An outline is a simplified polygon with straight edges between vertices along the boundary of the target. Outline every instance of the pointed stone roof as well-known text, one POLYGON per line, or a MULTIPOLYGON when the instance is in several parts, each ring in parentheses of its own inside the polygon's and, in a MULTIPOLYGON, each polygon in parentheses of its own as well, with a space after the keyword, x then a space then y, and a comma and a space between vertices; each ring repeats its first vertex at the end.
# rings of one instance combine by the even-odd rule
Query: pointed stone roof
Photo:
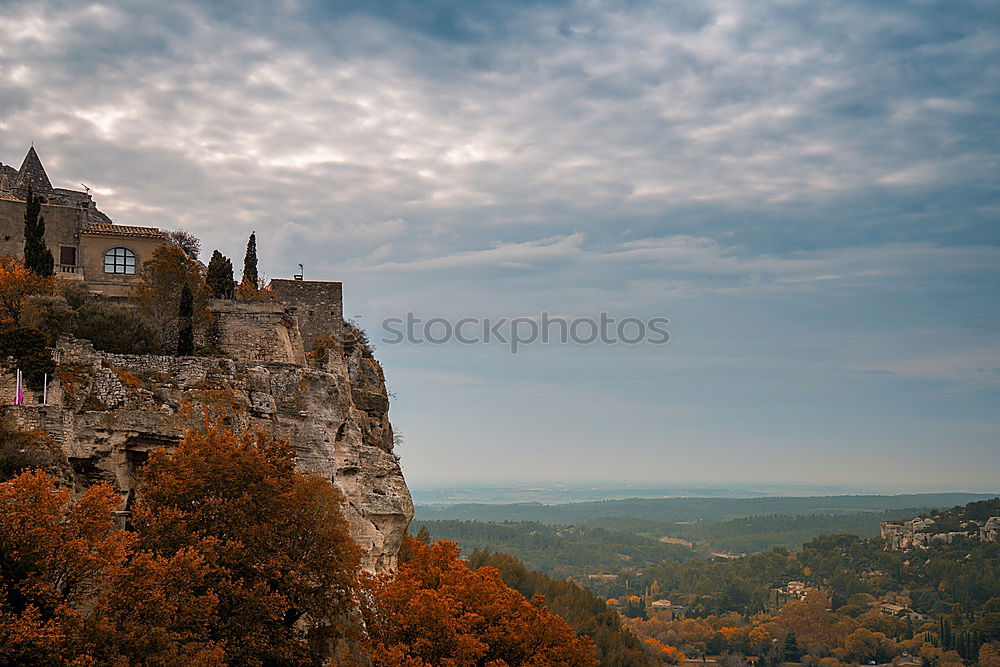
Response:
POLYGON ((52 190, 52 186, 50 181, 33 146, 31 146, 18 172, 18 176, 13 185, 14 188, 26 190, 29 184, 36 193, 46 193, 52 190))

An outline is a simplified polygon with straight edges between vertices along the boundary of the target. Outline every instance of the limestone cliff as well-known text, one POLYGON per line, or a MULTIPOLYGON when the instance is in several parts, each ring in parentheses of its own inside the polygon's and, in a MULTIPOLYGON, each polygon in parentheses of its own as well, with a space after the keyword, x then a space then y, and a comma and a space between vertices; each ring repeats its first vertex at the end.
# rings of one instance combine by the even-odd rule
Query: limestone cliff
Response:
POLYGON ((331 479, 344 493, 353 537, 365 551, 363 567, 377 572, 394 566, 399 546, 414 510, 393 446, 393 436, 387 413, 389 405, 381 365, 363 348, 330 353, 322 360, 296 363, 252 358, 133 356, 98 352, 86 341, 62 339, 56 345, 57 379, 49 387, 48 406, 28 404, 10 408, 25 425, 47 431, 61 446, 74 472, 74 482, 82 487, 102 480, 111 483, 122 493, 122 511, 126 513, 136 482, 136 471, 152 450, 177 444, 185 429, 200 424, 207 413, 231 426, 245 429, 264 428, 287 437, 297 451, 299 467, 331 479))

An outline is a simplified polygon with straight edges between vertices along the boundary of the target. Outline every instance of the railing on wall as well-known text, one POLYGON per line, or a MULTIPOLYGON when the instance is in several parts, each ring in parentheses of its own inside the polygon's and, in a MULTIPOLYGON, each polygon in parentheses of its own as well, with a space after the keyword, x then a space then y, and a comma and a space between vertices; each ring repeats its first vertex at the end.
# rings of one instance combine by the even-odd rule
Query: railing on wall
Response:
POLYGON ((79 267, 75 265, 59 264, 55 265, 57 271, 63 273, 77 273, 79 267))

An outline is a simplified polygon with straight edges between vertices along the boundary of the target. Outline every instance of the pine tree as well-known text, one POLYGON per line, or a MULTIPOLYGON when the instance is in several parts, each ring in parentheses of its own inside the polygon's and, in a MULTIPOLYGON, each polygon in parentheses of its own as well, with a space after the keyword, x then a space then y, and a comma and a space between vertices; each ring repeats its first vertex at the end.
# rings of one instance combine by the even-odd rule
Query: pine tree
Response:
POLYGON ((431 541, 431 537, 426 525, 422 525, 417 534, 416 539, 424 544, 429 545, 431 541))
POLYGON ((41 211, 41 198, 34 195, 29 184, 24 220, 24 235, 25 239, 24 252, 25 264, 29 270, 40 276, 46 277, 54 275, 54 258, 45 243, 45 223, 41 211))
POLYGON ((255 232, 252 232, 249 238, 245 254, 242 284, 246 284, 251 286, 255 290, 259 288, 259 281, 257 261, 256 239, 255 232))
POLYGON ((216 250, 214 250, 208 266, 206 280, 214 298, 232 299, 235 297, 236 285, 233 274, 233 266, 231 260, 216 250))
POLYGON ((180 323, 179 327, 177 353, 178 356, 191 356, 194 352, 193 327, 193 317, 194 311, 193 294, 189 287, 185 285, 182 290, 179 306, 180 323))
POLYGON ((793 631, 789 631, 785 637, 783 649, 783 658, 785 662, 790 662, 797 663, 801 658, 801 651, 799 648, 796 635, 793 631))

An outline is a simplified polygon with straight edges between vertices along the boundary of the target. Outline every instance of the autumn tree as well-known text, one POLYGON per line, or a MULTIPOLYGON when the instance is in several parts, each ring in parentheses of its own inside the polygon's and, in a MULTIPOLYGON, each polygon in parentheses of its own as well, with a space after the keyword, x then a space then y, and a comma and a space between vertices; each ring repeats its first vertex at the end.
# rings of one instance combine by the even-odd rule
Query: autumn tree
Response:
POLYGON ((979 650, 978 659, 978 664, 982 667, 1000 667, 1000 642, 990 642, 982 645, 979 650))
POLYGON ((26 299, 34 295, 47 295, 52 293, 54 285, 54 278, 41 276, 29 270, 23 262, 9 256, 2 256, 0 260, 0 326, 19 323, 26 299))
POLYGON ((54 478, 41 471, 30 471, 0 485, 0 664, 69 664, 76 658, 88 655, 88 647, 80 629, 84 620, 84 609, 95 601, 107 584, 121 568, 133 538, 116 527, 112 512, 120 500, 108 485, 90 487, 77 501, 73 501, 69 490, 57 486, 54 478))
POLYGON ((121 499, 108 485, 93 486, 74 502, 69 492, 43 471, 27 471, 0 486, 0 665, 100 665, 153 664, 168 667, 224 665, 223 647, 209 636, 217 606, 217 598, 207 585, 205 559, 190 550, 183 550, 169 558, 134 549, 137 537, 119 528, 113 513, 121 499))
POLYGON ((168 557, 145 551, 133 551, 125 565, 113 571, 107 586, 83 620, 80 628, 87 639, 88 654, 100 664, 142 664, 184 667, 195 665, 201 667, 226 665, 226 655, 223 644, 213 637, 212 629, 217 625, 219 598, 210 585, 210 568, 204 557, 192 549, 184 549, 168 557))
POLYGON ((409 559, 401 564, 397 574, 366 578, 362 609, 369 639, 373 664, 377 666, 407 665, 413 667, 440 665, 459 667, 482 665, 580 666, 597 664, 593 643, 585 638, 577 638, 564 620, 548 611, 540 595, 530 601, 506 586, 495 568, 483 567, 473 571, 461 561, 456 543, 442 541, 430 546, 406 536, 409 559))
POLYGON ((847 635, 855 629, 853 619, 839 617, 830 611, 831 602, 828 595, 821 591, 811 591, 804 600, 795 600, 785 604, 779 612, 774 622, 774 634, 779 636, 794 631, 800 648, 808 653, 819 654, 831 650, 847 635))
POLYGON ((666 664, 677 665, 684 664, 686 657, 684 653, 675 647, 664 644, 653 638, 648 638, 644 642, 646 648, 649 653, 660 664, 666 664))
POLYGON ((217 614, 210 626, 210 637, 224 646, 227 659, 235 664, 312 664, 345 635, 359 555, 341 511, 342 495, 325 479, 295 472, 293 448, 284 440, 262 432, 240 435, 212 426, 203 431, 189 432, 173 453, 156 451, 145 466, 138 502, 132 520, 143 548, 169 559, 187 551, 205 561, 204 581, 218 596, 217 614))
POLYGON ((180 302, 185 286, 191 291, 193 303, 192 321, 194 330, 206 326, 210 317, 207 305, 209 291, 200 264, 186 255, 182 249, 174 244, 164 244, 155 249, 152 258, 144 263, 140 272, 140 279, 133 289, 133 295, 143 316, 154 324, 155 328, 162 333, 161 351, 165 353, 175 353, 181 325, 180 302))
POLYGON ((208 265, 206 280, 213 297, 225 299, 231 299, 235 297, 236 285, 233 274, 233 266, 230 259, 221 254, 218 250, 214 250, 208 265))
POLYGON ((24 258, 26 267, 38 276, 46 277, 54 275, 54 259, 45 242, 45 223, 44 218, 41 214, 41 198, 33 194, 32 188, 29 183, 24 218, 24 258))

